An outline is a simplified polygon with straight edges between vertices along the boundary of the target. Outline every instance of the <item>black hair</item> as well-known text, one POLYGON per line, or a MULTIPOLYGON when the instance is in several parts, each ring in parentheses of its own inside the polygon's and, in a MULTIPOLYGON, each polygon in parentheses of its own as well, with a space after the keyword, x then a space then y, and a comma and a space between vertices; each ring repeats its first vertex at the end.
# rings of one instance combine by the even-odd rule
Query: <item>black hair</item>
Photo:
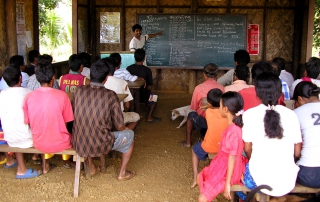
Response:
POLYGON ((51 63, 50 63, 46 60, 41 60, 43 61, 38 61, 38 63, 35 67, 35 72, 36 78, 41 85, 45 84, 49 84, 51 82, 52 78, 55 74, 55 69, 51 63))
POLYGON ((311 78, 315 79, 319 76, 320 70, 320 59, 315 57, 311 57, 306 64, 306 68, 307 76, 311 78))
POLYGON ((298 100, 298 96, 304 97, 306 98, 310 98, 312 96, 318 97, 318 96, 320 92, 320 88, 316 85, 310 82, 306 81, 302 81, 298 83, 294 90, 293 97, 293 99, 297 101, 298 100))
POLYGON ((223 93, 220 89, 216 88, 212 89, 207 93, 207 99, 208 103, 209 103, 214 107, 219 107, 220 105, 220 99, 223 93))
POLYGON ((91 65, 90 70, 90 74, 91 82, 93 82, 102 83, 106 78, 109 73, 109 68, 107 67, 105 62, 101 60, 98 60, 91 65))
POLYGON ((252 79, 255 80, 261 73, 266 72, 274 72, 274 71, 272 67, 269 63, 262 61, 255 63, 252 68, 251 71, 252 75, 252 79))
POLYGON ((29 50, 28 56, 28 60, 32 63, 33 63, 35 58, 38 58, 39 54, 40 54, 38 50, 31 50, 30 52, 29 50))
POLYGON ((133 32, 137 29, 138 29, 142 30, 142 26, 138 24, 136 24, 132 26, 132 30, 133 32))
POLYGON ((82 59, 84 62, 84 66, 88 68, 90 68, 91 62, 91 55, 85 52, 82 52, 78 54, 78 57, 82 59))
POLYGON ((207 77, 212 78, 217 78, 217 77, 219 70, 216 64, 212 63, 210 63, 204 66, 204 74, 208 75, 207 76, 207 77))
POLYGON ((236 66, 235 70, 235 74, 239 80, 242 80, 247 82, 249 77, 249 72, 250 74, 249 67, 245 64, 240 64, 236 66))
POLYGON ((52 63, 53 60, 52 56, 47 54, 42 54, 44 55, 40 55, 38 58, 38 61, 40 61, 44 63, 52 63))
POLYGON ((113 53, 109 55, 111 56, 110 57, 114 59, 115 63, 116 68, 117 67, 120 66, 121 62, 121 55, 118 53, 113 53))
POLYGON ((69 58, 69 66, 72 71, 76 72, 80 70, 82 64, 83 66, 84 64, 84 63, 83 59, 82 59, 75 54, 72 54, 69 58))
POLYGON ((242 96, 237 92, 232 91, 228 91, 221 96, 222 105, 225 107, 227 107, 229 112, 234 116, 233 119, 233 123, 238 126, 242 128, 243 126, 242 114, 236 114, 239 112, 242 110, 243 110, 244 102, 242 96))
POLYGON ((278 67, 279 75, 282 69, 283 71, 285 68, 285 60, 283 58, 279 57, 275 57, 272 61, 272 64, 276 65, 278 67))
POLYGON ((134 53, 134 57, 136 61, 137 62, 142 62, 144 60, 145 56, 145 50, 143 49, 136 49, 136 51, 134 53))
POLYGON ((19 70, 21 65, 22 67, 24 64, 24 57, 20 55, 15 55, 11 57, 9 61, 9 64, 13 64, 14 65, 19 66, 19 70))
POLYGON ((115 70, 116 65, 114 64, 116 64, 114 59, 111 57, 107 57, 102 59, 101 59, 106 65, 107 66, 109 70, 109 74, 113 75, 115 70))
POLYGON ((21 76, 21 72, 18 65, 13 64, 9 64, 11 65, 6 66, 2 74, 3 78, 6 82, 9 87, 12 87, 19 83, 19 80, 21 76))
POLYGON ((240 64, 243 64, 247 65, 250 61, 250 57, 249 53, 245 50, 241 49, 242 50, 237 50, 234 54, 234 61, 237 62, 238 66, 240 64))
POLYGON ((280 114, 272 108, 278 103, 278 99, 279 99, 282 93, 282 86, 281 81, 278 76, 270 72, 264 72, 257 77, 255 82, 256 82, 255 90, 256 90, 257 97, 259 97, 264 105, 270 107, 270 109, 266 110, 266 113, 264 117, 264 125, 266 136, 272 139, 274 138, 281 139, 282 139, 283 135, 283 129, 280 122, 280 114))

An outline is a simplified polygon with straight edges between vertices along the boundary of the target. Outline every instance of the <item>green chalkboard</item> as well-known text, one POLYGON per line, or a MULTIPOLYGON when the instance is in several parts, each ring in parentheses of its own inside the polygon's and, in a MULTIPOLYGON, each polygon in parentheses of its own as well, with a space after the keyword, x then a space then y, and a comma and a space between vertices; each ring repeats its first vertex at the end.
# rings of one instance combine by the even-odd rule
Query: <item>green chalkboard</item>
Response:
POLYGON ((171 14, 137 14, 138 23, 143 27, 143 34, 155 33, 163 30, 163 35, 148 39, 146 46, 146 54, 147 66, 161 66, 185 68, 202 68, 209 63, 214 63, 220 68, 234 68, 234 51, 241 49, 245 49, 246 45, 246 15, 217 15, 189 14, 185 15, 171 14))
MULTIPOLYGON (((120 68, 125 68, 125 69, 129 66, 133 64, 135 64, 134 53, 132 52, 119 52, 120 56, 121 56, 121 60, 122 64, 121 64, 120 68)), ((100 56, 101 60, 103 58, 109 57, 111 53, 114 53, 112 52, 101 52, 100 56)))

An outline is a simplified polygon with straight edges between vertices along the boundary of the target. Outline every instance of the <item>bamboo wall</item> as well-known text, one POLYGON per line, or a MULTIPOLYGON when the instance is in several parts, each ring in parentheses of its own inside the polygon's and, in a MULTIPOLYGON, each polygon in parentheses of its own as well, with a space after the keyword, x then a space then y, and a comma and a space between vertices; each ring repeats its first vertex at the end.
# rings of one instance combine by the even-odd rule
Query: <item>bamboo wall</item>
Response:
MULTIPOLYGON (((1 70, 3 69, 5 65, 7 60, 6 49, 6 33, 5 12, 0 12, 0 68, 1 70)), ((0 0, 0 10, 3 11, 5 10, 5 5, 4 1, 6 0, 0 0)), ((0 75, 2 75, 2 70, 1 72, 0 70, 0 75)))

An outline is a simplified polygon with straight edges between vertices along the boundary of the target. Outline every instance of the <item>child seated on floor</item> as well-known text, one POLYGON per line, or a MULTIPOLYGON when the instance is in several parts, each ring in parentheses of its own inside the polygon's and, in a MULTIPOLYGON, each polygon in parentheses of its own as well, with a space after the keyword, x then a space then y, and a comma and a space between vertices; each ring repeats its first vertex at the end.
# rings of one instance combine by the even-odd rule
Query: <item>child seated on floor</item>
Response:
POLYGON ((208 127, 207 131, 204 138, 204 141, 196 143, 193 148, 192 153, 192 163, 194 176, 193 181, 191 185, 192 188, 197 185, 197 179, 199 162, 200 160, 205 161, 207 158, 209 153, 214 153, 214 154, 218 153, 219 148, 219 144, 221 140, 221 133, 227 128, 228 124, 227 119, 221 116, 219 108, 220 99, 223 93, 220 89, 215 88, 209 91, 207 95, 207 99, 208 103, 206 113, 206 119, 208 127))

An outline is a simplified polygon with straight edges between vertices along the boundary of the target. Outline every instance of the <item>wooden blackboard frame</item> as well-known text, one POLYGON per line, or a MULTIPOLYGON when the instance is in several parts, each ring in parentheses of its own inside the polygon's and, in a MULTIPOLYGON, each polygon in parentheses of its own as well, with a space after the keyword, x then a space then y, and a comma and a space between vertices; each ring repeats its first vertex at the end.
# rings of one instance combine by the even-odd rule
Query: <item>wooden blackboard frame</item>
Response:
MULTIPOLYGON (((244 49, 247 50, 247 14, 217 14, 197 13, 185 13, 187 14, 181 13, 176 14, 170 13, 137 13, 136 16, 136 23, 140 24, 139 23, 139 16, 142 15, 161 15, 165 16, 176 15, 186 15, 205 16, 217 16, 217 15, 221 16, 225 15, 226 16, 242 16, 245 18, 244 23, 244 28, 245 26, 244 33, 244 49)), ((161 66, 148 66, 148 67, 156 69, 185 69, 190 70, 203 69, 203 66, 161 66)), ((233 69, 236 67, 219 67, 220 70, 228 70, 233 69)))

